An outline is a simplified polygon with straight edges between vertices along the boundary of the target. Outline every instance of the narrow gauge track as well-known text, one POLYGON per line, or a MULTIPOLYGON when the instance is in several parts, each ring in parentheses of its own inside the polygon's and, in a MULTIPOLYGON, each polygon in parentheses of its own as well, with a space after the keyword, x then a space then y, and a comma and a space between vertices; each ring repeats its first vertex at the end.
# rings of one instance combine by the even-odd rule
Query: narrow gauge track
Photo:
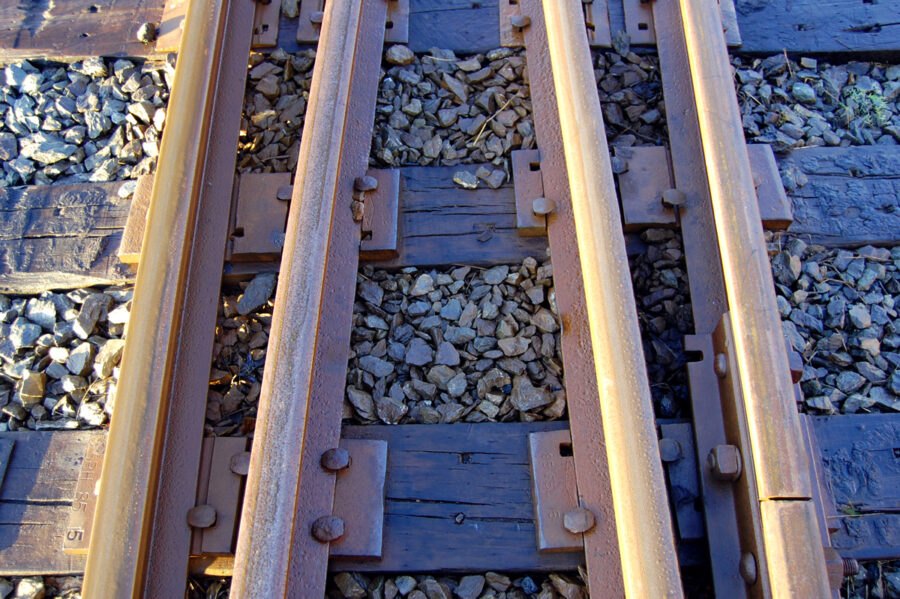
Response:
MULTIPOLYGON (((92 524, 83 591, 85 597, 178 597, 189 571, 232 577, 232 597, 322 597, 331 558, 346 568, 381 572, 382 553, 404 549, 381 545, 391 534, 382 499, 337 498, 339 481, 364 463, 372 466, 357 479, 383 493, 385 476, 400 476, 384 461, 393 440, 347 443, 340 428, 362 228, 372 226, 373 196, 386 183, 367 173, 388 1, 329 2, 323 11, 318 50, 288 217, 256 428, 249 460, 231 467, 246 475, 234 553, 196 551, 185 515, 195 508, 202 457, 206 390, 235 167, 243 90, 254 21, 252 4, 212 0, 207 8, 192 2, 186 16, 166 127, 145 226, 129 329, 118 386, 119 402, 109 431, 92 524)), ((719 6, 702 0, 652 4, 666 102, 674 188, 662 193, 666 209, 674 211, 683 235, 695 330, 685 345, 702 358, 689 366, 694 439, 713 586, 720 597, 827 597, 835 594, 843 567, 830 541, 804 426, 796 409, 794 383, 781 328, 753 173, 736 101, 719 6)), ((534 483, 536 495, 555 484, 574 491, 576 505, 536 516, 541 535, 559 535, 581 553, 592 596, 682 597, 675 531, 648 384, 613 173, 580 2, 561 0, 521 0, 510 20, 526 49, 543 193, 526 216, 546 230, 555 270, 555 303, 562 326, 573 477, 534 483)))

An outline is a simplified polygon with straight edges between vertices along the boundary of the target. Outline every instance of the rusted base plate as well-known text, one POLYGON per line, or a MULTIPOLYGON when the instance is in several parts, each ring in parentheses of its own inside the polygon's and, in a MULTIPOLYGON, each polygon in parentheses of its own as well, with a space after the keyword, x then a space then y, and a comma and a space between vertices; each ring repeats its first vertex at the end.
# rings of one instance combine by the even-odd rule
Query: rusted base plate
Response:
MULTIPOLYGON (((588 41, 591 47, 611 47, 611 28, 607 0, 591 0, 582 3, 588 41)), ((523 29, 513 26, 511 18, 521 16, 520 0, 498 0, 500 41, 502 46, 509 47, 521 47, 525 45, 523 29)))
POLYGON ((581 534, 573 534, 564 528, 563 519, 566 512, 578 506, 574 461, 572 457, 572 444, 569 430, 561 430, 533 433, 529 434, 529 455, 532 471, 535 515, 538 547, 540 551, 583 551, 583 540, 581 534))
POLYGON ((536 149, 518 150, 512 152, 512 165, 516 204, 516 215, 519 234, 525 236, 547 236, 546 216, 533 214, 533 201, 544 195, 541 169, 540 152, 536 149))
POLYGON ((366 174, 378 180, 378 186, 374 191, 364 192, 364 213, 362 225, 362 239, 360 243, 360 260, 387 260, 395 258, 398 254, 400 201, 399 197, 400 179, 400 171, 396 169, 369 169, 366 174))
MULTIPOLYGON (((313 44, 317 42, 321 28, 321 14, 324 9, 324 0, 301 0, 299 8, 299 18, 296 40, 299 44, 313 44)), ((403 44, 408 43, 409 33, 409 0, 389 0, 384 39, 385 43, 398 43, 403 44)))
POLYGON ((336 474, 334 506, 333 513, 344 521, 344 536, 331 543, 330 552, 331 557, 354 558, 380 558, 382 554, 385 480, 387 464, 388 442, 382 440, 342 439, 340 445, 350 453, 350 466, 336 474))
MULTIPOLYGON (((615 148, 616 156, 627 162, 627 170, 617 175, 622 206, 625 230, 632 231, 654 226, 675 226, 675 211, 663 205, 661 199, 663 191, 674 187, 669 151, 665 147, 653 146, 615 148)), ((771 147, 763 144, 748 144, 748 151, 759 203, 760 214, 765 227, 769 229, 787 229, 794 220, 791 203, 785 192, 771 147)))

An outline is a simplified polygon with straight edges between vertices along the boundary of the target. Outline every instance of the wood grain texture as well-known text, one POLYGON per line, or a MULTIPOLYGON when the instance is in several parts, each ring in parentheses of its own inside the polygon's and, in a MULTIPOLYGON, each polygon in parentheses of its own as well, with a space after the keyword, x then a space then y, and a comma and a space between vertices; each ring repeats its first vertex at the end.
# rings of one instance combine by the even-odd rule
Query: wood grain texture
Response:
POLYGON ((0 3, 0 62, 32 57, 51 59, 78 58, 88 56, 150 56, 158 53, 154 44, 144 45, 137 40, 136 33, 143 22, 160 22, 165 0, 25 0, 17 2, 11 1, 0 3))
POLYGON ((767 54, 781 53, 785 48, 790 53, 813 52, 895 52, 900 50, 900 28, 897 3, 893 2, 867 2, 863 0, 795 0, 788 2, 781 0, 736 0, 735 5, 742 42, 741 52, 767 54))
POLYGON ((127 219, 131 200, 118 197, 117 192, 122 182, 49 186, 32 186, 0 189, 0 292, 32 293, 51 288, 69 288, 74 286, 123 281, 133 276, 124 265, 119 264, 116 254, 127 219))
POLYGON ((474 172, 478 164, 456 167, 410 167, 401 169, 400 192, 400 237, 397 258, 387 261, 377 261, 376 265, 394 267, 400 266, 464 264, 487 265, 502 263, 516 263, 529 256, 539 259, 544 257, 547 245, 546 237, 525 237, 518 234, 515 195, 512 185, 507 185, 495 190, 484 187, 474 190, 464 190, 452 182, 453 172, 464 169, 474 172))
POLYGON ((388 441, 388 465, 383 555, 382 560, 362 561, 331 559, 330 570, 381 571, 428 571, 461 572, 490 568, 502 571, 540 571, 573 569, 583 562, 583 553, 541 553, 537 552, 527 435, 531 432, 566 429, 566 423, 523 423, 432 425, 407 425, 399 427, 346 426, 342 431, 345 438, 383 439, 388 441))
POLYGON ((836 246, 848 246, 872 244, 891 245, 900 242, 900 213, 897 209, 897 199, 900 195, 900 155, 894 147, 863 146, 844 148, 802 148, 779 156, 780 170, 797 170, 805 175, 806 183, 788 192, 793 205, 794 221, 789 231, 817 243, 836 246))
POLYGON ((91 439, 98 435, 106 435, 101 431, 61 431, 52 433, 30 432, 0 433, 0 439, 15 441, 12 454, 0 493, 0 575, 30 575, 51 572, 63 574, 77 574, 83 572, 85 557, 63 553, 63 541, 82 459, 91 439))
POLYGON ((453 50, 461 54, 468 54, 490 50, 500 46, 500 36, 498 14, 498 0, 411 0, 409 18, 409 47, 415 52, 425 52, 434 47, 453 50))

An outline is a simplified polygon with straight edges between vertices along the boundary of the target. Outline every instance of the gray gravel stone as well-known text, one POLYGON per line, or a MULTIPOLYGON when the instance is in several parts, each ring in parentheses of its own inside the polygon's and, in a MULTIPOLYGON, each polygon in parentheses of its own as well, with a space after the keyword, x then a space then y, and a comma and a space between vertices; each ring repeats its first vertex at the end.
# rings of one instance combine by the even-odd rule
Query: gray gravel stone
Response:
POLYGON ((237 311, 242 315, 246 315, 256 310, 262 306, 270 299, 275 288, 277 277, 277 273, 261 273, 254 277, 239 298, 237 302, 237 311))

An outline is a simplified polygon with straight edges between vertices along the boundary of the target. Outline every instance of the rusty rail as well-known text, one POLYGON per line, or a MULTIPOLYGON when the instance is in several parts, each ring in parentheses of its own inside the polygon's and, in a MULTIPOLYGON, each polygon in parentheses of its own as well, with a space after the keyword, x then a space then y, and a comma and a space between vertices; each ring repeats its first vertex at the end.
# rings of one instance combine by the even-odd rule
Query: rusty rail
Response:
MULTIPOLYGON (((171 98, 166 133, 163 139, 143 242, 128 333, 117 391, 118 402, 112 419, 96 510, 101 516, 93 522, 83 590, 84 597, 144 597, 162 459, 167 439, 170 404, 174 406, 176 356, 183 347, 186 298, 193 276, 189 265, 206 233, 197 233, 203 190, 202 180, 207 168, 209 133, 214 103, 209 100, 217 86, 228 14, 228 2, 212 0, 205 3, 191 2, 187 12, 171 98)), ((199 446, 202 428, 202 409, 194 443, 199 446)), ((221 242, 224 249, 225 221, 221 221, 221 242)), ((209 329, 209 349, 213 334, 209 329)))
POLYGON ((808 459, 803 450, 801 430, 774 293, 774 285, 768 260, 754 187, 717 4, 704 0, 679 0, 696 104, 727 298, 731 309, 731 326, 734 334, 735 352, 761 509, 764 543, 772 592, 775 597, 826 597, 829 593, 823 551, 811 498, 808 459))
POLYGON ((256 429, 236 551, 232 597, 321 597, 324 592, 329 543, 324 533, 312 538, 311 524, 320 517, 332 516, 335 475, 318 466, 321 454, 338 444, 360 238, 359 223, 352 220, 353 180, 365 174, 371 137, 386 10, 385 0, 358 0, 326 3, 288 222, 256 429))
POLYGON ((653 412, 642 346, 602 115, 584 29, 581 2, 574 0, 544 0, 544 14, 578 242, 603 423, 625 592, 628 597, 682 597, 682 592, 673 532, 657 444, 653 412))

